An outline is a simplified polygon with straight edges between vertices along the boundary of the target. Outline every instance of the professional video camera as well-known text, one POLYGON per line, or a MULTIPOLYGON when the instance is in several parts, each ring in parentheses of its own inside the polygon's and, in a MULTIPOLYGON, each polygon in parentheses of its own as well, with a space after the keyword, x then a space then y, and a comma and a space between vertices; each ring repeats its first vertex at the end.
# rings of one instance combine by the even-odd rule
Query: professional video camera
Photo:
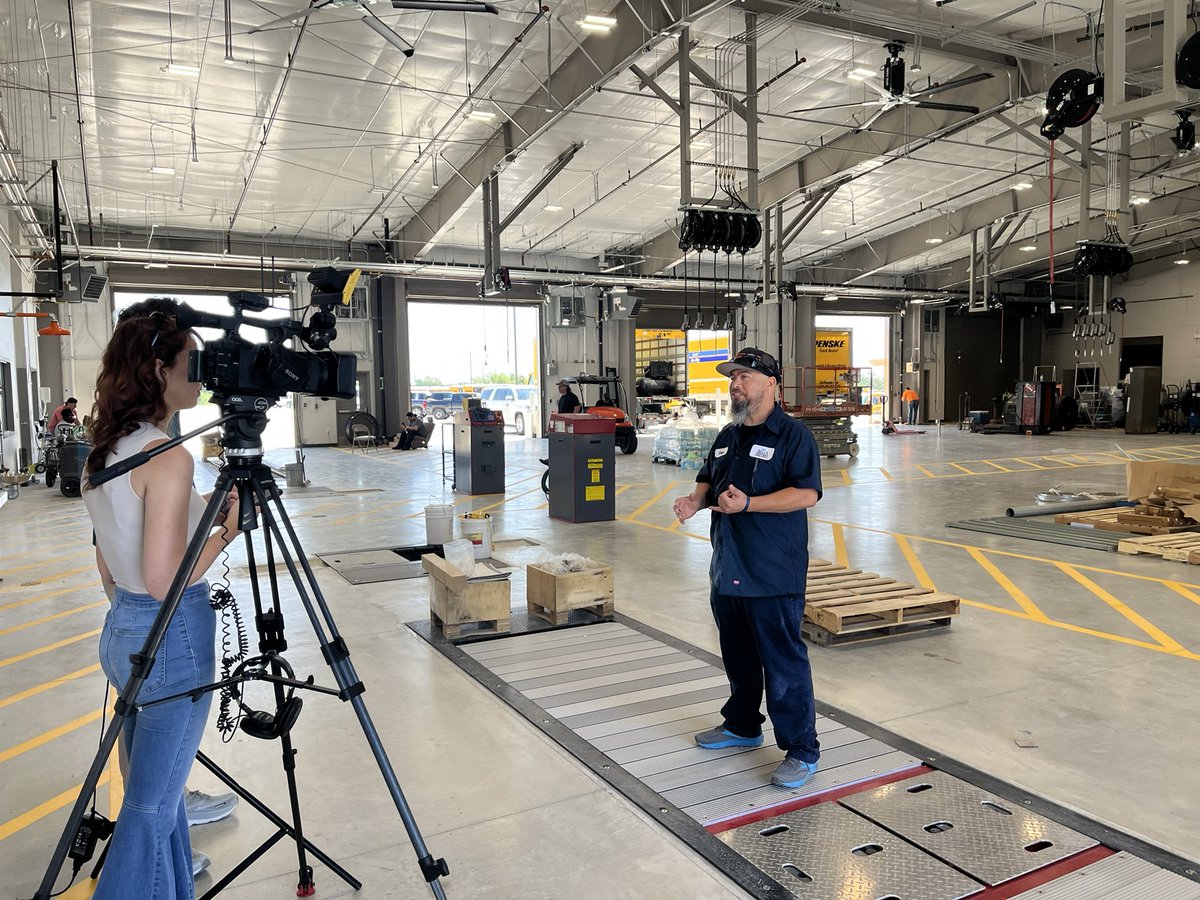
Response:
POLYGON ((307 323, 290 320, 269 320, 246 315, 247 311, 261 311, 269 308, 269 301, 264 295, 241 291, 227 295, 236 312, 231 316, 204 313, 182 305, 177 320, 183 328, 210 327, 224 330, 224 336, 189 354, 189 380, 203 384, 219 402, 235 395, 278 400, 290 391, 322 397, 351 398, 356 395, 356 357, 327 349, 336 336, 336 318, 331 308, 352 293, 360 271, 340 272, 330 267, 312 271, 307 278, 314 287, 309 306, 316 308, 307 323), (266 330, 267 343, 254 344, 237 333, 243 323, 266 330), (290 338, 297 338, 308 350, 298 350, 283 345, 290 338))

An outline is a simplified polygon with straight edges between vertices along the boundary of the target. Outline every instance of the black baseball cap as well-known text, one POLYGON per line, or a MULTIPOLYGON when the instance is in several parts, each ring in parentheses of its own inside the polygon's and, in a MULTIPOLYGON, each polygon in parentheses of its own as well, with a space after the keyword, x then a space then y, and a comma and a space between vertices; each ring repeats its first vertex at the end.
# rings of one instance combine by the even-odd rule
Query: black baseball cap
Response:
POLYGON ((717 372, 726 376, 730 376, 739 369, 746 369, 758 372, 781 382, 781 377, 779 367, 774 357, 767 353, 756 348, 742 348, 732 360, 720 363, 716 367, 717 372))

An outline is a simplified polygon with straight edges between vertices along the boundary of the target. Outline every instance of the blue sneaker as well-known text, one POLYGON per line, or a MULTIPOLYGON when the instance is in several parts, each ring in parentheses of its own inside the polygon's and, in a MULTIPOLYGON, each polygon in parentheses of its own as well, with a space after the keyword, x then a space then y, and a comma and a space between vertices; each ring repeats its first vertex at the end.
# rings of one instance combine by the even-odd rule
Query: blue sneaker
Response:
POLYGON ((697 745, 705 749, 719 749, 731 747, 746 747, 751 748, 760 746, 763 742, 762 734, 752 737, 744 737, 731 733, 722 726, 696 734, 694 738, 697 745))
POLYGON ((796 757, 788 756, 777 768, 771 778, 771 784, 786 788, 794 788, 802 786, 815 774, 818 768, 817 762, 806 762, 796 757))

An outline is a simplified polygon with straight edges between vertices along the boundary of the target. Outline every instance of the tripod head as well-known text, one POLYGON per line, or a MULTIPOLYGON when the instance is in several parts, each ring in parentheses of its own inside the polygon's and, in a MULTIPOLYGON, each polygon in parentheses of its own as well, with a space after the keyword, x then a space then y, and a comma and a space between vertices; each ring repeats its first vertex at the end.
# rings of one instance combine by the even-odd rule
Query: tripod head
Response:
POLYGON ((220 399, 218 404, 222 414, 221 427, 223 435, 220 442, 228 459, 235 459, 241 462, 254 462, 261 458, 263 449, 262 436, 268 422, 266 412, 276 401, 272 397, 237 393, 220 399))

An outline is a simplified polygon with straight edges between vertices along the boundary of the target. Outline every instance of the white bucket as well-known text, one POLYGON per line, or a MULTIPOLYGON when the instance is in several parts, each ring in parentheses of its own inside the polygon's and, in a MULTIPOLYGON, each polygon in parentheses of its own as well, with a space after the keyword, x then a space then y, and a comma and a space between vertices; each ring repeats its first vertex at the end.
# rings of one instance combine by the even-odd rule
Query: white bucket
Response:
POLYGON ((473 518, 467 515, 458 517, 460 535, 463 539, 471 541, 474 551, 475 559, 479 560, 489 558, 492 552, 492 520, 490 516, 485 514, 482 518, 473 518))
POLYGON ((432 504, 425 507, 424 511, 425 517, 426 539, 427 545, 443 545, 453 540, 453 519, 454 515, 453 506, 448 504, 432 504))

